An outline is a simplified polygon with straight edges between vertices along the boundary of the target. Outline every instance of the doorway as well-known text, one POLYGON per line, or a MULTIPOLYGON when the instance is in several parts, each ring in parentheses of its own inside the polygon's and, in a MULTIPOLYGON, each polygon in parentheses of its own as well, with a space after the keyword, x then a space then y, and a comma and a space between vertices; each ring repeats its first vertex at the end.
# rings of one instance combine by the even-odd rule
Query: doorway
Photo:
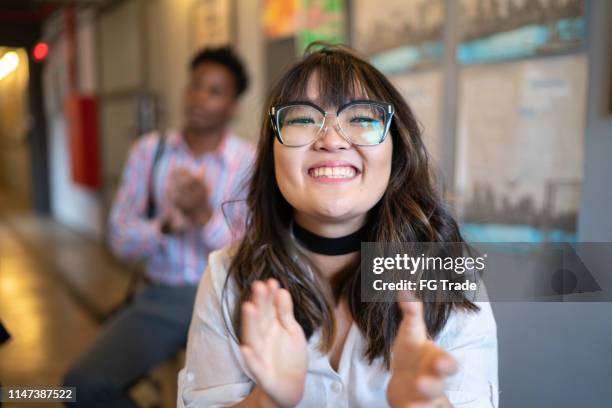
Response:
POLYGON ((24 48, 0 47, 0 195, 4 204, 24 210, 28 210, 32 208, 33 199, 31 170, 32 166, 28 134, 30 118, 28 103, 28 85, 29 81, 28 54, 24 48))

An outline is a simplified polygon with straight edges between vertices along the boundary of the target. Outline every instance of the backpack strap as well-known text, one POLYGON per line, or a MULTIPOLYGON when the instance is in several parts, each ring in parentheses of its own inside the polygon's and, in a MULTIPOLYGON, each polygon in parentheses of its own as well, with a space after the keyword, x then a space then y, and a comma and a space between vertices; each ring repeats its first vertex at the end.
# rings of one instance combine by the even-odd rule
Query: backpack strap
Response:
POLYGON ((149 173, 147 197, 146 216, 149 220, 150 219, 154 218, 156 210, 155 200, 154 195, 154 191, 155 171, 159 161, 163 153, 165 146, 165 132, 162 132, 159 137, 154 154, 152 163, 151 168, 149 173))

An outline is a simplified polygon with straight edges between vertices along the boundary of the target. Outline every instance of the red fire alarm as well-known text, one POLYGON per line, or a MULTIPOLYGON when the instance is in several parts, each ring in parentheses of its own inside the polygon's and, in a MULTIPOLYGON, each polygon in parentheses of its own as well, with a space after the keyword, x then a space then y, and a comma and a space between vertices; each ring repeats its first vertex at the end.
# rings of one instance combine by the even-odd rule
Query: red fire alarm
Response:
POLYGON ((96 101, 95 97, 75 94, 72 94, 67 97, 65 108, 69 141, 69 149, 71 164, 71 174, 74 182, 90 188, 98 189, 101 185, 98 140, 97 114, 96 101))

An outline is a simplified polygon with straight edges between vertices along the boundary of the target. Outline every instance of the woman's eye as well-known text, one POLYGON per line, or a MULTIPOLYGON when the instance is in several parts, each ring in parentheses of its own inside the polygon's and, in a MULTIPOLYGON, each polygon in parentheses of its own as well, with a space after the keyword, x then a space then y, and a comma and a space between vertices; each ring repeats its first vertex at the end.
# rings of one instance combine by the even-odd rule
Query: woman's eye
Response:
POLYGON ((363 126, 371 126, 379 124, 379 120, 375 118, 366 116, 356 116, 352 118, 351 118, 350 122, 351 124, 355 124, 363 126))
POLYGON ((300 125, 302 126, 307 125, 311 125, 315 123, 314 119, 309 117, 296 117, 294 118, 290 118, 285 120, 285 125, 300 125))

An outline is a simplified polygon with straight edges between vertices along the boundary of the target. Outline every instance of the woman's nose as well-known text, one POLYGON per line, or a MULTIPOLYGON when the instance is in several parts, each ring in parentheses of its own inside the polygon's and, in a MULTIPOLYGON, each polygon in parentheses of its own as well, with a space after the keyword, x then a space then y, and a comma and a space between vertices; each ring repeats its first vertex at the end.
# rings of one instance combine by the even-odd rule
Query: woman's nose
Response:
MULTIPOLYGON (((318 138, 313 145, 314 149, 319 150, 334 151, 339 150, 346 149, 350 148, 351 144, 349 141, 344 138, 339 127, 338 123, 325 123, 318 138)), ((328 122, 332 122, 330 119, 328 122)))

